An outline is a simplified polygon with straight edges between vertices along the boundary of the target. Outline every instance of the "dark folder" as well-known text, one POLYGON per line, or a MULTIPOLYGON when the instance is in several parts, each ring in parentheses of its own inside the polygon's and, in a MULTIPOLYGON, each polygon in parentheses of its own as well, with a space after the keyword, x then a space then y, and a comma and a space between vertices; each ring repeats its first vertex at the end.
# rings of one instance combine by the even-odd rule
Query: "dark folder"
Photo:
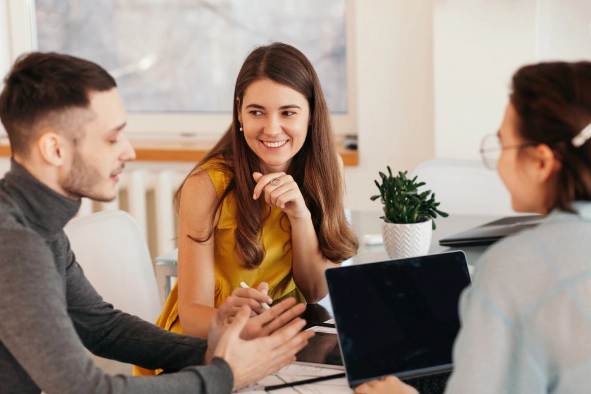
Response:
POLYGON ((504 237, 521 231, 525 229, 534 227, 543 221, 543 215, 528 215, 526 216, 517 216, 507 217, 487 223, 483 225, 454 235, 440 240, 439 243, 442 246, 450 246, 454 247, 490 245, 504 237))

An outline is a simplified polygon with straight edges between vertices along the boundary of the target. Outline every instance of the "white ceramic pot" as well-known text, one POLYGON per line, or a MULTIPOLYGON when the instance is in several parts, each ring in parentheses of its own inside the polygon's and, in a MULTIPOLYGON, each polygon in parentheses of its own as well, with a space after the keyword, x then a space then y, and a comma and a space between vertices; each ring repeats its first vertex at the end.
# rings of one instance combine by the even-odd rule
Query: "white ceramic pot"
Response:
POLYGON ((428 254, 432 237, 432 221, 428 220, 424 222, 413 224, 399 224, 382 222, 382 233, 384 246, 388 255, 392 259, 404 258, 424 255, 428 254))

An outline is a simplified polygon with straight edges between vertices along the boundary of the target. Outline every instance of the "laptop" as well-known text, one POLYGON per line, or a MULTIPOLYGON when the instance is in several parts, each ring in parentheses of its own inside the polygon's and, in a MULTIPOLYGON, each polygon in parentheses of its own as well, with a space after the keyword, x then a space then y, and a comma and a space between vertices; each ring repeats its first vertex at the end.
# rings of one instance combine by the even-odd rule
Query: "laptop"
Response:
POLYGON ((543 215, 527 215, 525 216, 515 216, 507 217, 487 223, 483 225, 440 240, 439 243, 442 246, 450 246, 454 247, 490 245, 502 238, 516 233, 526 229, 535 227, 543 221, 543 215))
POLYGON ((446 253, 357 265, 332 268, 325 271, 342 357, 350 387, 355 387, 370 380, 379 379, 385 375, 394 375, 415 387, 422 393, 433 392, 443 392, 447 378, 452 370, 452 347, 460 326, 458 311, 460 293, 471 283, 465 256, 461 250, 446 253))

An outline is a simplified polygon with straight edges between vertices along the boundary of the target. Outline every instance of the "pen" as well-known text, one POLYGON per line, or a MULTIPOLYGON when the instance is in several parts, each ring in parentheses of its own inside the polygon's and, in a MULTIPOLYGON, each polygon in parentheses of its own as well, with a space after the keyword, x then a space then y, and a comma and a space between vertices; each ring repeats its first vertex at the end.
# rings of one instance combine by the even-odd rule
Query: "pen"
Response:
MULTIPOLYGON (((261 306, 265 309, 270 309, 269 305, 265 303, 261 302, 260 301, 261 306)), ((241 287, 247 289, 245 288, 250 288, 245 282, 241 282, 240 285, 241 287)))
POLYGON ((345 373, 338 373, 340 374, 335 374, 327 376, 320 377, 309 379, 288 383, 264 387, 264 390, 267 391, 275 390, 283 388, 291 387, 299 385, 309 384, 328 380, 340 378, 347 376, 345 373))

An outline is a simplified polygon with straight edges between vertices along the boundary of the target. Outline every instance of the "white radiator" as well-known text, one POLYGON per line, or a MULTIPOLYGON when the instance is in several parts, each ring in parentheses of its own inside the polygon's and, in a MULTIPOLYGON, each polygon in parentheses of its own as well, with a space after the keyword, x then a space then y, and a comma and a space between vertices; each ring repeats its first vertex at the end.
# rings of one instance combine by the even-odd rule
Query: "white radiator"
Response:
POLYGON ((77 216, 84 216, 98 211, 119 209, 129 212, 137 221, 146 239, 151 254, 153 258, 176 248, 176 218, 173 206, 173 195, 187 174, 169 170, 155 172, 142 169, 138 169, 130 172, 125 172, 120 175, 117 197, 114 201, 107 203, 101 203, 84 198, 79 212, 77 216))

